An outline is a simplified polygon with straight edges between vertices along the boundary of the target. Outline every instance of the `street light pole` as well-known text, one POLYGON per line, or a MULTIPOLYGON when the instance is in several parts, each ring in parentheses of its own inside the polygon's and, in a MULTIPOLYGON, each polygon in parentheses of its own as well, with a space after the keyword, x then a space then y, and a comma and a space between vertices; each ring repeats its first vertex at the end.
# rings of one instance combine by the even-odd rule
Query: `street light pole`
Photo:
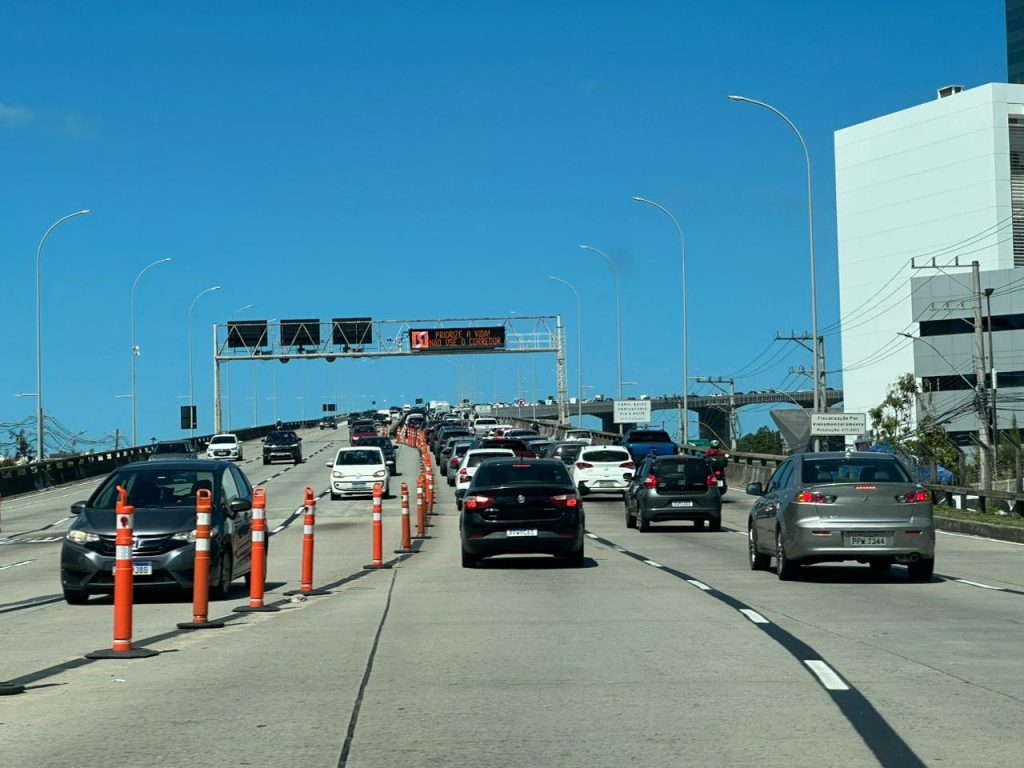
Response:
MULTIPOLYGON (((191 304, 188 312, 187 329, 188 355, 189 393, 189 401, 190 409, 194 407, 194 388, 193 365, 192 332, 192 312, 194 307, 201 297, 207 294, 221 289, 221 286, 213 286, 202 291, 195 297, 191 304)), ((190 413, 191 435, 193 438, 195 434, 194 422, 190 413)))
POLYGON ((623 384, 622 371, 622 342, 621 319, 621 284, 619 272, 614 262, 603 252, 591 246, 582 243, 579 247, 584 250, 592 251, 602 257, 612 269, 615 278, 616 294, 617 351, 618 383, 618 399, 621 400, 623 392, 622 388, 623 384))
POLYGON ((577 301, 578 325, 578 408, 579 427, 582 427, 583 377, 583 356, 582 333, 583 326, 582 315, 582 308, 580 297, 576 289, 567 281, 561 278, 554 276, 549 276, 549 279, 560 283, 568 287, 573 293, 577 301))
POLYGON ((37 407, 37 460, 42 461, 44 457, 43 393, 42 382, 42 347, 41 324, 41 297, 40 266, 42 249, 49 235, 61 224, 75 217, 90 214, 91 209, 85 209, 67 215, 59 219, 47 229, 38 245, 36 255, 36 279, 35 283, 37 352, 37 385, 36 389, 37 407))
POLYGON ((131 392, 130 396, 132 413, 131 417, 132 433, 132 447, 138 446, 137 438, 136 417, 137 410, 136 405, 136 359, 139 354, 139 349, 136 343, 135 331, 136 321, 136 303, 135 299, 137 286, 143 275, 151 269, 159 265, 172 262, 172 258, 164 258, 148 265, 138 274, 133 283, 131 293, 131 300, 130 337, 132 362, 131 369, 131 392))
POLYGON ((792 129, 799 141, 804 152, 806 165, 810 270, 811 318, 812 328, 814 390, 813 395, 813 404, 814 412, 820 412, 822 403, 822 386, 819 359, 819 341, 817 324, 816 279, 812 185, 812 167, 808 149, 805 141, 797 127, 788 117, 775 107, 764 102, 737 95, 731 95, 727 98, 732 101, 749 103, 767 109, 779 117, 792 129))
POLYGON ((680 243, 681 254, 682 284, 682 346, 683 380, 683 410, 681 427, 683 431, 683 445, 689 445, 688 428, 689 413, 688 408, 688 360, 687 307, 686 250, 684 234, 677 220, 667 208, 657 202, 635 195, 632 199, 637 202, 650 205, 658 209, 668 217, 676 228, 680 243))

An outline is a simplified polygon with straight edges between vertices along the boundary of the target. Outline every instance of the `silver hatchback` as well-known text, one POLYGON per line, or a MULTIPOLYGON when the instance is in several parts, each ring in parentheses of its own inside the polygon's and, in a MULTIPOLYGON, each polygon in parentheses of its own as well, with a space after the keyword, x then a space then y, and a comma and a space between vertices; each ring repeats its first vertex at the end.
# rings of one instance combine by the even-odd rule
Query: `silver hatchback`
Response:
POLYGON ((778 577, 785 580, 797 577, 801 565, 830 561, 858 561, 883 574, 894 563, 906 564, 911 580, 928 581, 933 576, 935 536, 930 493, 915 482, 899 460, 888 454, 856 452, 798 453, 779 466, 767 484, 753 483, 747 486, 747 493, 758 497, 748 519, 748 547, 750 568, 767 571, 773 556, 778 577))

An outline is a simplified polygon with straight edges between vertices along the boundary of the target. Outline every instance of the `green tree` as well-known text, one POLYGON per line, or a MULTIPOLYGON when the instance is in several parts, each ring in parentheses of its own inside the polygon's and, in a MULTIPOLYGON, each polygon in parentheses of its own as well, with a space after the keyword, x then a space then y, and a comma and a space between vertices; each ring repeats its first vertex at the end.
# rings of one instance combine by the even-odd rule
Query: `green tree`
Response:
POLYGON ((15 443, 15 451, 14 456, 15 460, 31 458, 34 452, 33 447, 26 437, 24 428, 17 433, 11 432, 11 437, 15 443))
POLYGON ((921 393, 913 373, 905 373, 890 386, 882 403, 868 411, 874 436, 877 442, 912 454, 926 464, 933 459, 939 464, 948 468, 955 468, 958 464, 958 453, 943 427, 938 424, 927 403, 922 402, 917 417, 916 428, 914 424, 915 403, 921 393))
POLYGON ((754 433, 749 433, 737 440, 737 450, 744 452, 779 455, 783 454, 783 443, 780 433, 766 426, 762 426, 754 433))

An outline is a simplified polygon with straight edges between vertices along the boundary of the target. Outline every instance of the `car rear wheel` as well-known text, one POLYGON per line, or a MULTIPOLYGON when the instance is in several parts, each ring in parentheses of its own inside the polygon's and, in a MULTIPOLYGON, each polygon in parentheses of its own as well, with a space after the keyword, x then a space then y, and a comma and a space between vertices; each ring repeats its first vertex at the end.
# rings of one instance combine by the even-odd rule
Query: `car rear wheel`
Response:
POLYGON ((461 553, 461 563, 463 568, 474 568, 478 565, 478 560, 475 556, 463 549, 461 553))
POLYGON ((627 529, 635 529, 637 526, 636 518, 632 515, 628 507, 626 508, 625 517, 626 525, 627 529))
POLYGON ((796 578, 798 574, 799 564, 789 559, 786 554, 780 531, 776 531, 776 574, 780 580, 792 580, 796 578))
POLYGON ((566 559, 567 565, 572 568, 580 568, 584 567, 584 548, 581 546, 579 550, 569 555, 566 559))
POLYGON ((67 603, 71 605, 83 605, 87 603, 89 598, 89 594, 83 591, 64 589, 63 592, 64 598, 67 603))
POLYGON ((639 507, 638 506, 636 518, 636 527, 639 532, 644 533, 649 532, 651 527, 649 521, 645 519, 639 507))
POLYGON ((270 460, 268 458, 264 457, 262 461, 263 465, 268 465, 270 464, 270 460))
POLYGON ((908 564, 908 576, 910 580, 918 582, 925 582, 930 581, 934 573, 934 558, 916 560, 908 564))
POLYGON ((748 558, 751 570, 768 570, 770 565, 771 556, 759 552, 753 527, 748 527, 748 558))
POLYGON ((721 532, 721 518, 713 518, 708 520, 708 527, 711 532, 721 532))

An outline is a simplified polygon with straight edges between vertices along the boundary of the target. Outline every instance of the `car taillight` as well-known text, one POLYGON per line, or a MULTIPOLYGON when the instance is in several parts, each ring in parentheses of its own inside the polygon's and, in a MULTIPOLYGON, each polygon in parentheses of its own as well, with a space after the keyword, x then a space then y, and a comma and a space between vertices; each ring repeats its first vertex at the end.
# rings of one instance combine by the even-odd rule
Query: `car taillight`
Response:
POLYGON ((712 472, 707 475, 706 480, 706 485, 709 487, 717 487, 717 480, 714 472, 712 472))
POLYGON ((649 474, 646 478, 644 482, 644 488, 655 488, 657 483, 657 479, 654 474, 649 474))
POLYGON ((548 498, 555 506, 573 508, 577 507, 579 502, 578 498, 574 494, 552 495, 548 498))
POLYGON ((580 461, 575 464, 576 468, 581 469, 588 469, 593 467, 593 465, 586 462, 580 461))
POLYGON ((450 460, 450 466, 454 468, 458 466, 460 460, 456 457, 455 457, 450 460))
POLYGON ((483 510, 490 506, 493 500, 492 498, 480 495, 468 496, 464 503, 464 507, 469 510, 483 510))
POLYGON ((723 476, 724 472, 721 468, 718 468, 714 469, 714 474, 716 478, 721 477, 723 476))
POLYGON ((836 498, 837 497, 820 493, 814 493, 805 491, 797 494, 794 500, 799 503, 829 504, 835 502, 836 498))
POLYGON ((926 490, 918 490, 895 496, 896 501, 900 503, 925 503, 931 501, 930 493, 926 490))
POLYGON ((632 461, 627 461, 620 464, 620 468, 631 469, 635 469, 635 463, 632 461))
POLYGON ((527 451, 522 451, 517 454, 518 457, 523 458, 537 458, 536 453, 532 451, 526 450, 527 451))

